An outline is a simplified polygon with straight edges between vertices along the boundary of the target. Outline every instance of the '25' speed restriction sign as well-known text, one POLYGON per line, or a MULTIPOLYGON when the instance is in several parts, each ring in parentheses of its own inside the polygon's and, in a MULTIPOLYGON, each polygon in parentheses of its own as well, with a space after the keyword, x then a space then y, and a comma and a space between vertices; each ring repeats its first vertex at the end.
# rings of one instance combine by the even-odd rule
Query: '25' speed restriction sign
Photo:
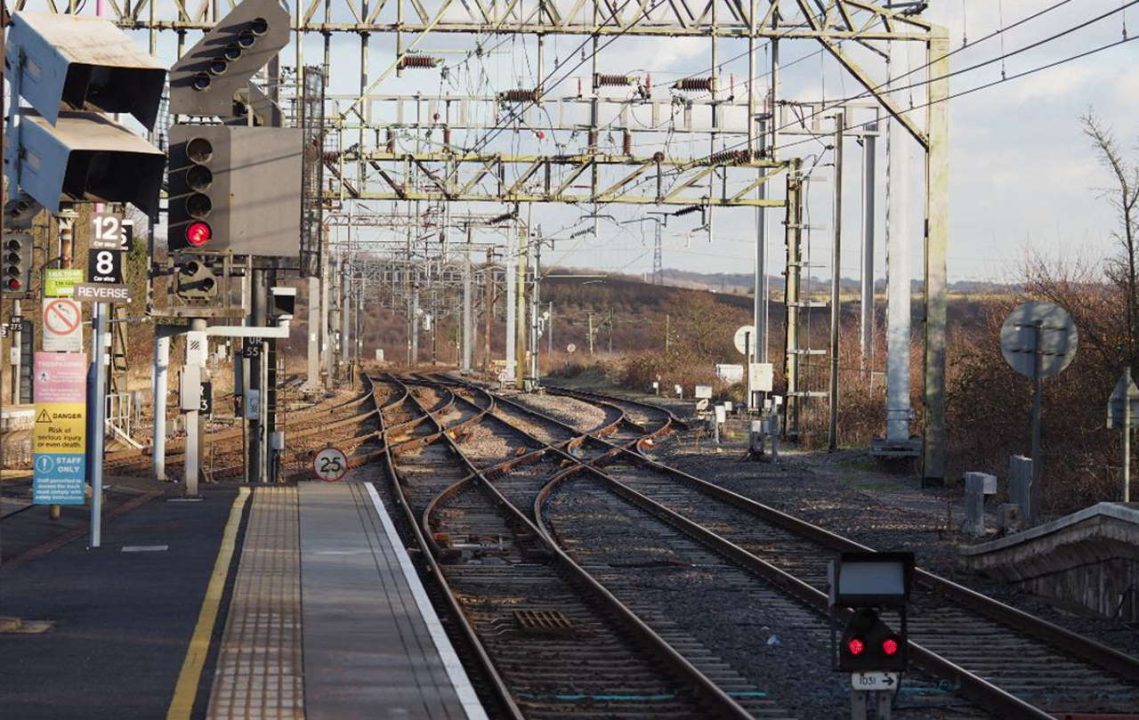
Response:
POLYGON ((321 450, 314 456, 313 466, 314 472, 318 478, 327 482, 335 482, 341 480, 348 470, 348 459, 344 452, 334 447, 328 447, 321 450))

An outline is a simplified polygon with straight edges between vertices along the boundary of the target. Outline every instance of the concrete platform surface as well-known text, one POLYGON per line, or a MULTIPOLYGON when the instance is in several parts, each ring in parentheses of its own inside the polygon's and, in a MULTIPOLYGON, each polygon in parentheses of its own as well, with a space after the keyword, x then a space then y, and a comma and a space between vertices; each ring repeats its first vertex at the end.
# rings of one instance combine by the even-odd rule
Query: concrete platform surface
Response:
POLYGON ((1019 585, 1027 591, 1086 609, 1105 617, 1122 619, 1127 622, 1139 622, 1139 600, 1134 593, 1139 584, 1139 503, 1122 503, 1102 502, 1069 515, 1020 532, 986 542, 960 547, 961 566, 1019 585))
POLYGON ((145 488, 104 523, 102 548, 88 549, 81 508, 75 508, 70 521, 51 524, 40 508, 7 516, 0 525, 0 541, 22 551, 0 566, 0 672, 0 719, 43 720, 147 718, 231 720, 375 718, 481 720, 487 718, 375 489, 365 484, 306 483, 299 486, 206 487, 200 500, 163 496, 159 488, 145 488))
POLYGON ((311 720, 364 717, 413 719, 446 718, 481 720, 487 717, 433 610, 377 493, 369 484, 306 484, 300 487, 301 562, 305 681, 305 716, 311 720))

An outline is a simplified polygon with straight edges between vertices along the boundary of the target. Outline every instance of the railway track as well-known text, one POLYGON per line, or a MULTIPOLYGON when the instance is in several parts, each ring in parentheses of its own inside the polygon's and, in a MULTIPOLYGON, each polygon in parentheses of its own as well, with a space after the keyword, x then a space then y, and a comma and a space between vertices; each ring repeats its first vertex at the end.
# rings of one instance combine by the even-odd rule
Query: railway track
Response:
MULTIPOLYGON (((977 705, 1009 717, 1049 717, 1072 713, 1125 713, 1139 707, 1139 661, 1068 632, 919 569, 910 631, 916 666, 949 681, 977 705)), ((867 548, 653 461, 635 450, 636 442, 633 449, 625 448, 585 461, 596 466, 588 472, 605 477, 630 501, 715 547, 722 557, 731 558, 785 589, 786 593, 817 612, 825 611, 826 562, 838 551, 867 548)), ((643 428, 669 423, 669 413, 642 404, 568 392, 572 397, 639 409, 642 414, 632 420, 643 428)), ((549 502, 550 492, 546 489, 541 502, 549 502)), ((589 442, 605 442, 595 436, 589 442)))
MULTIPOLYGON (((489 661, 502 708, 518 718, 611 717, 786 717, 769 700, 733 683, 733 678, 706 676, 647 626, 549 540, 496 486, 515 466, 542 471, 543 458, 568 457, 563 450, 525 434, 494 413, 495 398, 473 389, 463 398, 445 385, 414 381, 407 384, 410 403, 402 405, 401 415, 383 413, 386 458, 399 500, 416 534, 431 551, 431 564, 480 655, 489 661), (481 466, 463 450, 471 428, 485 423, 499 438, 520 448, 495 464, 490 453, 479 459, 481 466), (388 417, 422 429, 397 441, 388 417)), ((536 491, 546 480, 542 472, 516 476, 514 494, 536 491)), ((545 465, 549 471, 562 470, 561 461, 545 465)))
MULTIPOLYGON (((788 628, 776 642, 791 642, 797 636, 818 648, 826 605, 826 562, 838 552, 864 547, 651 459, 648 454, 655 439, 684 426, 672 413, 649 404, 559 389, 554 394, 593 408, 587 422, 535 408, 535 400, 501 397, 451 377, 370 377, 364 394, 292 414, 288 424, 293 476, 301 473, 310 452, 332 440, 350 452, 350 465, 368 470, 364 478, 387 484, 403 510, 405 526, 425 552, 418 559, 434 579, 437 604, 449 608, 469 661, 483 668, 483 688, 507 717, 791 717, 777 702, 793 680, 772 688, 745 655, 775 636, 768 628, 788 628), (702 621, 700 607, 723 607, 721 618, 702 621)), ((937 682, 997 717, 1046 718, 1072 713, 1127 713, 1139 706, 1139 662, 919 569, 910 620, 911 657, 932 688, 937 682)), ((216 442, 240 447, 240 431, 215 434, 216 442)), ((976 713, 949 703, 939 716, 970 717, 976 713)), ((809 665, 825 675, 826 659, 815 658, 809 665)))

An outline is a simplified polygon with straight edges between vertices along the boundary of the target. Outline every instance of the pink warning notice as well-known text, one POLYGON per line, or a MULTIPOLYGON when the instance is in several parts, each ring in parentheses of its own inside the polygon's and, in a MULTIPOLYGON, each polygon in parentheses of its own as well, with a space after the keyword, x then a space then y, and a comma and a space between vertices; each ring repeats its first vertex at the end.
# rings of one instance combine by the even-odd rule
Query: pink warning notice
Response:
POLYGON ((34 396, 37 403, 84 403, 86 399, 86 387, 87 365, 85 353, 36 352, 34 367, 34 396))

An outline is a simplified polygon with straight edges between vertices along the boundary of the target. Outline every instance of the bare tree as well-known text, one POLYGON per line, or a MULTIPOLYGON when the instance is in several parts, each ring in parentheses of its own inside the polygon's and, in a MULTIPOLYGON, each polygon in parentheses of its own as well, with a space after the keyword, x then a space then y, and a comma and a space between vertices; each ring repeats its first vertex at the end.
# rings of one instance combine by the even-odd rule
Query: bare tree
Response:
POLYGON ((1136 370, 1136 362, 1139 357, 1139 329, 1136 324, 1139 319, 1139 299, 1137 295, 1137 270, 1136 241, 1139 234, 1139 163, 1128 163, 1124 158, 1110 130, 1103 125, 1090 110, 1081 118, 1085 135, 1090 138, 1102 164, 1111 172, 1115 185, 1109 190, 1104 190, 1103 195, 1118 212, 1120 228, 1111 234, 1120 244, 1124 255, 1108 267, 1109 274, 1115 282, 1123 287, 1126 293, 1127 346, 1127 361, 1136 370))

